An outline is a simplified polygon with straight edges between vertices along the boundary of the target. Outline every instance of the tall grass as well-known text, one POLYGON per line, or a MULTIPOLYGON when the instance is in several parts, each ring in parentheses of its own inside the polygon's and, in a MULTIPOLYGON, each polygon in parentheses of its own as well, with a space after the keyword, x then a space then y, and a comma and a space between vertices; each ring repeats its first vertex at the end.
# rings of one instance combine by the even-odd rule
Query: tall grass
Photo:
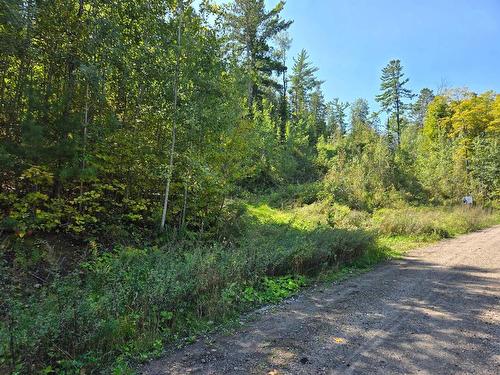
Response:
POLYGON ((143 249, 121 247, 85 262, 75 272, 56 278, 50 283, 19 295, 12 293, 4 299, 5 319, 0 325, 0 368, 23 373, 55 370, 59 373, 106 372, 111 365, 118 369, 130 358, 146 358, 160 351, 165 343, 205 331, 255 305, 285 295, 302 284, 300 276, 315 276, 323 270, 334 268, 357 259, 373 247, 373 236, 360 230, 334 229, 293 213, 275 210, 267 206, 249 206, 245 220, 245 232, 237 246, 223 246, 219 244, 162 248, 152 247, 143 249))
POLYGON ((422 207, 409 207, 397 209, 381 209, 374 214, 372 221, 372 225, 380 234, 392 236, 400 235, 411 236, 429 236, 433 238, 446 238, 487 227, 499 222, 498 214, 489 209, 484 209, 480 207, 473 207, 469 208, 460 206, 452 207, 440 207, 436 208, 422 207))
POLYGON ((378 210, 373 216, 340 205, 317 202, 310 205, 282 210, 263 204, 246 206, 244 215, 238 218, 238 241, 228 241, 226 246, 216 243, 142 248, 118 247, 113 251, 91 257, 72 272, 56 274, 49 282, 21 288, 13 282, 15 265, 0 264, 1 285, 0 372, 25 373, 108 373, 113 366, 116 374, 125 373, 129 358, 145 360, 161 352, 165 344, 209 330, 259 303, 274 301, 293 292, 304 283, 305 278, 322 276, 347 264, 370 265, 387 256, 387 248, 376 245, 375 236, 415 236, 423 238, 442 238, 478 229, 498 222, 498 216, 480 208, 407 208, 378 210))

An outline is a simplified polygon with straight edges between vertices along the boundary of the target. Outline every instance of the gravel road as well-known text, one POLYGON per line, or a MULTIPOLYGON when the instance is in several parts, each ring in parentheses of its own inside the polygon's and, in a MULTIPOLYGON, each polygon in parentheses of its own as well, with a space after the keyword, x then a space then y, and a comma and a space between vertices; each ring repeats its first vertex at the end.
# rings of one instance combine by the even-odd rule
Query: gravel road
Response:
POLYGON ((143 374, 365 374, 500 374, 500 225, 412 251, 403 259, 382 264, 372 271, 337 284, 323 285, 308 290, 293 300, 284 303, 273 309, 255 315, 254 319, 232 335, 217 335, 204 339, 149 364, 141 370, 143 374))

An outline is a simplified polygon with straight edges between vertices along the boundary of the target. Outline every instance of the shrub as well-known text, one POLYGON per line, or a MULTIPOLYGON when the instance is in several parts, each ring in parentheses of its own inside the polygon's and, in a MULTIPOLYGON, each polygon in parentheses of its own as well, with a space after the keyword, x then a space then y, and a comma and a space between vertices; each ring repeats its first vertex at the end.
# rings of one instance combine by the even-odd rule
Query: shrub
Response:
POLYGON ((266 202, 272 207, 281 207, 300 206, 314 203, 318 198, 318 194, 321 189, 321 184, 317 182, 311 182, 313 183, 296 184, 292 184, 284 186, 265 197, 266 202))
MULTIPOLYGON (((305 222, 267 207, 259 207, 252 211, 261 217, 247 215, 244 235, 238 245, 229 244, 181 245, 148 248, 118 247, 113 251, 96 256, 81 264, 72 272, 65 274, 59 273, 44 285, 25 289, 24 294, 5 292, 0 330, 0 369, 5 369, 14 361, 19 372, 36 372, 49 365, 56 371, 70 373, 106 371, 114 362, 120 367, 129 358, 146 359, 160 351, 164 343, 204 331, 246 309, 261 303, 275 302, 295 292, 305 281, 305 277, 356 259, 372 246, 372 237, 364 232, 341 229, 305 222)), ((14 269, 5 267, 6 287, 18 289, 11 276, 14 269)))
POLYGON ((344 228, 349 229, 364 228, 368 222, 370 217, 368 212, 351 209, 347 206, 333 203, 328 211, 328 224, 335 228, 344 228))
POLYGON ((446 208, 429 208, 421 207, 419 208, 411 207, 396 209, 382 209, 377 211, 373 217, 372 224, 382 235, 388 235, 429 236, 439 238, 444 238, 463 233, 483 228, 494 223, 496 218, 492 211, 477 207, 469 208, 458 206, 446 208))
POLYGON ((489 211, 478 208, 406 208, 378 210, 370 221, 367 214, 339 205, 316 202, 312 205, 285 211, 275 210, 266 205, 250 206, 232 205, 225 214, 233 218, 231 227, 220 235, 239 240, 213 244, 184 241, 162 247, 150 246, 143 248, 117 246, 114 250, 99 254, 95 248, 88 259, 69 270, 59 268, 44 251, 33 239, 23 239, 24 246, 33 247, 22 252, 15 249, 4 253, 0 261, 0 371, 36 372, 44 369, 68 374, 86 372, 107 372, 113 363, 121 372, 130 358, 146 359, 161 352, 164 344, 211 329, 217 324, 257 304, 274 302, 293 293, 307 281, 307 277, 325 273, 346 264, 371 264, 385 256, 374 244, 374 237, 370 230, 356 228, 369 227, 384 235, 408 235, 444 237, 480 228, 493 223, 497 218, 489 211), (38 259, 48 264, 43 281, 32 279, 38 259))

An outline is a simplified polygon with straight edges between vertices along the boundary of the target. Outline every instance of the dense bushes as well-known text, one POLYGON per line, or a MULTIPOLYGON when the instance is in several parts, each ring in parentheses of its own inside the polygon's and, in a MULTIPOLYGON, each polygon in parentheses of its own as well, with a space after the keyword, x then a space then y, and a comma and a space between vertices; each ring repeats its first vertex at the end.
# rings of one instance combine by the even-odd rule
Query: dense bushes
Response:
MULTIPOLYGON (((318 200, 318 196, 322 186, 321 182, 314 182, 310 183, 285 185, 273 190, 270 194, 265 195, 264 200, 272 207, 280 208, 294 206, 300 207, 301 206, 313 203, 318 200)), ((262 200, 261 196, 260 200, 262 200)))
POLYGON ((86 261, 69 265, 61 260, 50 246, 41 242, 16 239, 17 245, 3 246, 1 323, 0 328, 0 368, 24 372, 53 369, 66 374, 105 369, 112 365, 117 369, 124 369, 129 358, 145 359, 161 351, 165 342, 178 340, 212 328, 219 323, 256 304, 276 301, 294 292, 310 278, 362 258, 369 263, 386 256, 382 248, 376 248, 373 233, 388 236, 447 237, 493 224, 499 218, 489 211, 479 208, 424 208, 404 207, 378 210, 372 215, 325 201, 285 210, 274 209, 264 204, 255 206, 233 203, 233 226, 239 230, 226 229, 226 245, 184 241, 166 246, 150 246, 142 249, 118 246, 113 251, 100 253, 90 245, 86 261), (15 256, 5 251, 17 247, 15 256))
POLYGON ((373 247, 372 236, 359 230, 334 229, 287 213, 280 212, 264 207, 257 207, 246 217, 245 232, 239 246, 203 245, 181 245, 140 249, 119 246, 112 252, 92 256, 67 275, 60 269, 47 276, 46 284, 36 279, 37 286, 18 288, 8 277, 22 274, 22 265, 3 266, 2 273, 7 280, 2 309, 4 318, 0 329, 1 368, 6 369, 14 363, 17 371, 24 372, 53 368, 60 372, 77 373, 81 370, 101 369, 113 363, 117 366, 128 358, 143 358, 162 349, 164 342, 208 329, 240 311, 259 303, 275 301, 297 290, 305 281, 304 276, 311 276, 356 259, 373 247))
POLYGON ((355 209, 368 210, 383 206, 390 199, 397 195, 394 188, 393 173, 394 164, 386 141, 378 136, 372 129, 366 129, 363 137, 359 139, 359 134, 348 136, 337 141, 334 146, 330 145, 323 145, 319 152, 321 157, 325 148, 332 147, 332 158, 326 158, 328 170, 324 178, 322 196, 355 209))
POLYGON ((373 225, 381 234, 386 235, 425 236, 433 236, 439 238, 444 238, 459 234, 465 233, 489 226, 498 221, 498 215, 494 214, 491 210, 478 207, 471 208, 456 206, 457 207, 445 208, 410 207, 397 209, 383 209, 379 210, 374 214, 373 221, 373 225))
POLYGON ((125 185, 115 180, 109 183, 94 181, 85 192, 76 190, 64 198, 51 195, 52 185, 55 176, 46 169, 34 166, 29 168, 21 174, 19 186, 16 192, 0 193, 0 231, 9 233, 14 232, 21 238, 32 233, 66 233, 82 237, 89 237, 97 235, 111 237, 116 241, 125 236, 129 240, 133 238, 132 234, 140 231, 145 232, 143 236, 151 233, 151 200, 144 198, 137 198, 133 199, 127 196, 125 185), (121 235, 129 231, 129 235, 121 235), (112 231, 114 236, 109 236, 112 231))

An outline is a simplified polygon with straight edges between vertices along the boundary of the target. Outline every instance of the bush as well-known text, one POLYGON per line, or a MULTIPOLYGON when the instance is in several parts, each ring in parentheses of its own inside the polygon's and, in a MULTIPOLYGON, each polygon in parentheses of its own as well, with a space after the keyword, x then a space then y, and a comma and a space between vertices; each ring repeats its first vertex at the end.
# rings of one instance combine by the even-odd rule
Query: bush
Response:
POLYGON ((274 191, 265 197, 265 201, 272 207, 278 208, 294 206, 301 206, 313 203, 317 201, 319 193, 321 189, 321 184, 317 182, 312 183, 294 184, 286 185, 275 191, 274 191))
POLYGON ((335 228, 344 228, 349 229, 364 228, 367 224, 369 220, 370 216, 367 212, 351 209, 347 206, 338 204, 334 204, 330 206, 328 213, 328 224, 335 228))
POLYGON ((496 218, 492 211, 478 207, 468 208, 460 206, 445 208, 429 208, 421 207, 419 208, 411 207, 396 209, 382 209, 377 211, 373 217, 372 224, 381 234, 386 235, 429 236, 439 238, 444 238, 459 234, 465 233, 482 228, 486 227, 495 223, 496 218))
POLYGON ((55 255, 48 256, 33 238, 21 240, 30 249, 5 251, 0 261, 0 318, 0 372, 35 372, 43 370, 69 374, 85 372, 107 372, 113 364, 121 372, 130 358, 145 360, 160 353, 165 343, 192 337, 258 304, 275 302, 296 292, 307 280, 346 264, 372 264, 384 257, 383 251, 375 246, 373 234, 368 229, 373 229, 384 235, 420 236, 441 238, 481 228, 496 221, 495 215, 480 208, 420 208, 406 207, 378 210, 370 221, 368 214, 340 205, 317 202, 310 205, 285 211, 273 209, 266 205, 254 206, 230 205, 224 215, 232 219, 229 228, 220 232, 221 237, 239 239, 211 244, 186 241, 162 247, 151 246, 144 248, 118 246, 113 251, 100 254, 93 248, 88 259, 67 270, 50 261, 55 255), (45 280, 33 282, 37 263, 46 262, 46 272, 41 274, 45 280))
MULTIPOLYGON (((70 373, 106 371, 113 364, 120 367, 130 358, 146 359, 160 352, 164 343, 211 329, 215 325, 257 304, 274 302, 295 292, 305 281, 305 277, 356 259, 372 246, 372 237, 361 231, 352 231, 304 222, 266 207, 258 207, 255 211, 260 217, 247 215, 244 234, 238 245, 214 244, 144 248, 118 247, 113 251, 91 258, 66 275, 59 273, 48 282, 35 288, 24 288, 24 293, 5 293, 0 328, 0 370, 4 370, 14 362, 18 372, 36 372, 49 366, 61 373, 70 373)), ((5 267, 6 287, 18 289, 11 276, 20 271, 5 267)), ((235 209, 236 217, 240 217, 239 209, 235 209)))

